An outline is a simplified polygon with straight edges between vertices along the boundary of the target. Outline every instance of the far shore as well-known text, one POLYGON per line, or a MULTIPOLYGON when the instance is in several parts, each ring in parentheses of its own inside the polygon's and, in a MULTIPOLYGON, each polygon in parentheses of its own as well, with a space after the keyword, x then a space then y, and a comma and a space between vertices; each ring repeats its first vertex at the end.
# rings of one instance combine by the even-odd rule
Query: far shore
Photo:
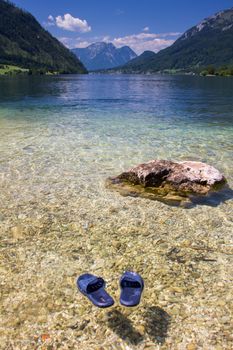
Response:
MULTIPOLYGON (((110 74, 117 75, 129 74, 133 75, 135 74, 146 75, 179 75, 191 76, 212 77, 233 77, 233 69, 231 68, 224 67, 220 69, 210 68, 205 69, 200 72, 186 71, 182 70, 168 69, 163 71, 153 72, 129 71, 125 71, 115 69, 90 71, 87 73, 92 74, 103 74, 112 75, 110 74)), ((65 75, 70 74, 76 74, 71 72, 67 73, 55 71, 47 71, 43 69, 38 69, 24 68, 19 66, 4 64, 0 64, 0 76, 40 76, 44 75, 49 76, 65 75)))

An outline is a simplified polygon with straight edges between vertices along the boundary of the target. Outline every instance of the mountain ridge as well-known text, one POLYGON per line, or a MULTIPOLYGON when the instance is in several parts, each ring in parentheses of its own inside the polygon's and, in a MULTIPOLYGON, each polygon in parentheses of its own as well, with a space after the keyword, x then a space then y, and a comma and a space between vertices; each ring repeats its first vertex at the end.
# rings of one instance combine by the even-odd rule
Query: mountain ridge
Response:
POLYGON ((92 44, 85 48, 75 48, 71 50, 84 64, 87 68, 89 70, 109 69, 126 63, 137 56, 135 52, 128 46, 124 46, 120 48, 116 48, 112 43, 101 42, 97 42, 92 44))

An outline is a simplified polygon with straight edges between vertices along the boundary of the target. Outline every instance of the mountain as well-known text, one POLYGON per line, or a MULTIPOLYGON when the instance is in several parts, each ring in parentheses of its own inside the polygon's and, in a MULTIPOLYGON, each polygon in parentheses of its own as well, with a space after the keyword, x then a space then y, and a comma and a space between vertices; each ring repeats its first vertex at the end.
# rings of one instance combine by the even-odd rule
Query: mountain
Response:
POLYGON ((65 73, 86 73, 86 69, 73 53, 72 53, 56 39, 43 28, 31 14, 20 9, 15 6, 8 1, 0 0, 0 64, 6 64, 37 70, 65 73))
POLYGON ((135 71, 139 71, 141 70, 141 66, 145 66, 143 65, 147 63, 145 62, 150 62, 152 59, 156 57, 156 54, 152 51, 144 51, 143 53, 135 58, 128 62, 128 64, 124 65, 125 66, 118 68, 121 69, 123 71, 128 69, 132 67, 133 70, 135 71))
POLYGON ((112 68, 118 66, 123 65, 129 61, 137 56, 135 52, 131 48, 127 46, 121 48, 117 48, 111 43, 100 42, 89 45, 87 48, 76 48, 71 50, 84 64, 88 70, 95 70, 112 68))
POLYGON ((144 53, 140 56, 117 70, 126 73, 139 72, 155 72, 167 70, 194 70, 198 71, 207 66, 211 65, 218 67, 225 65, 229 66, 233 64, 233 8, 220 12, 210 17, 203 20, 202 22, 188 30, 169 47, 160 51, 154 55, 148 55, 144 53))

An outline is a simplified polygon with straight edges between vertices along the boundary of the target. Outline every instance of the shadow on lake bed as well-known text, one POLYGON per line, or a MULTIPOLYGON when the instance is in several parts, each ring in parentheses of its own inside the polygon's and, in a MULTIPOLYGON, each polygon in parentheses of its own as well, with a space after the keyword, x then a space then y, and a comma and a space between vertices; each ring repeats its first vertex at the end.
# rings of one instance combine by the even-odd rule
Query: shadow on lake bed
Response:
POLYGON ((233 191, 227 184, 224 188, 217 192, 210 192, 208 195, 204 196, 193 196, 189 199, 191 199, 191 206, 189 207, 194 207, 198 205, 203 205, 207 206, 216 207, 223 203, 227 202, 229 200, 233 199, 233 191))
POLYGON ((147 337, 153 342, 157 344, 163 344, 167 336, 169 325, 171 321, 171 318, 169 314, 161 308, 157 306, 153 306, 148 308, 143 312, 142 311, 143 330, 139 332, 134 326, 132 321, 126 317, 123 313, 118 310, 110 311, 108 314, 108 326, 123 340, 132 345, 137 345, 143 341, 147 337))

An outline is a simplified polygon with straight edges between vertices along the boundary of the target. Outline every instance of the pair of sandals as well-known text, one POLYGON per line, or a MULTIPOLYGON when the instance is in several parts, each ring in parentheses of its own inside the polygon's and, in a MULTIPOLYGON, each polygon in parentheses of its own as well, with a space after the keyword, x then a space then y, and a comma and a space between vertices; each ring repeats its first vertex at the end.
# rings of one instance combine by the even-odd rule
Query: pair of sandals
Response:
MULTIPOLYGON (((82 274, 77 280, 77 286, 80 292, 84 295, 96 306, 100 308, 106 308, 112 306, 114 302, 113 298, 106 292, 105 287, 105 282, 103 278, 90 274, 82 274)), ((140 302, 141 297, 144 286, 144 282, 141 276, 135 272, 127 271, 121 276, 120 281, 121 294, 120 295, 120 303, 126 307, 130 307, 137 306, 140 302)))

